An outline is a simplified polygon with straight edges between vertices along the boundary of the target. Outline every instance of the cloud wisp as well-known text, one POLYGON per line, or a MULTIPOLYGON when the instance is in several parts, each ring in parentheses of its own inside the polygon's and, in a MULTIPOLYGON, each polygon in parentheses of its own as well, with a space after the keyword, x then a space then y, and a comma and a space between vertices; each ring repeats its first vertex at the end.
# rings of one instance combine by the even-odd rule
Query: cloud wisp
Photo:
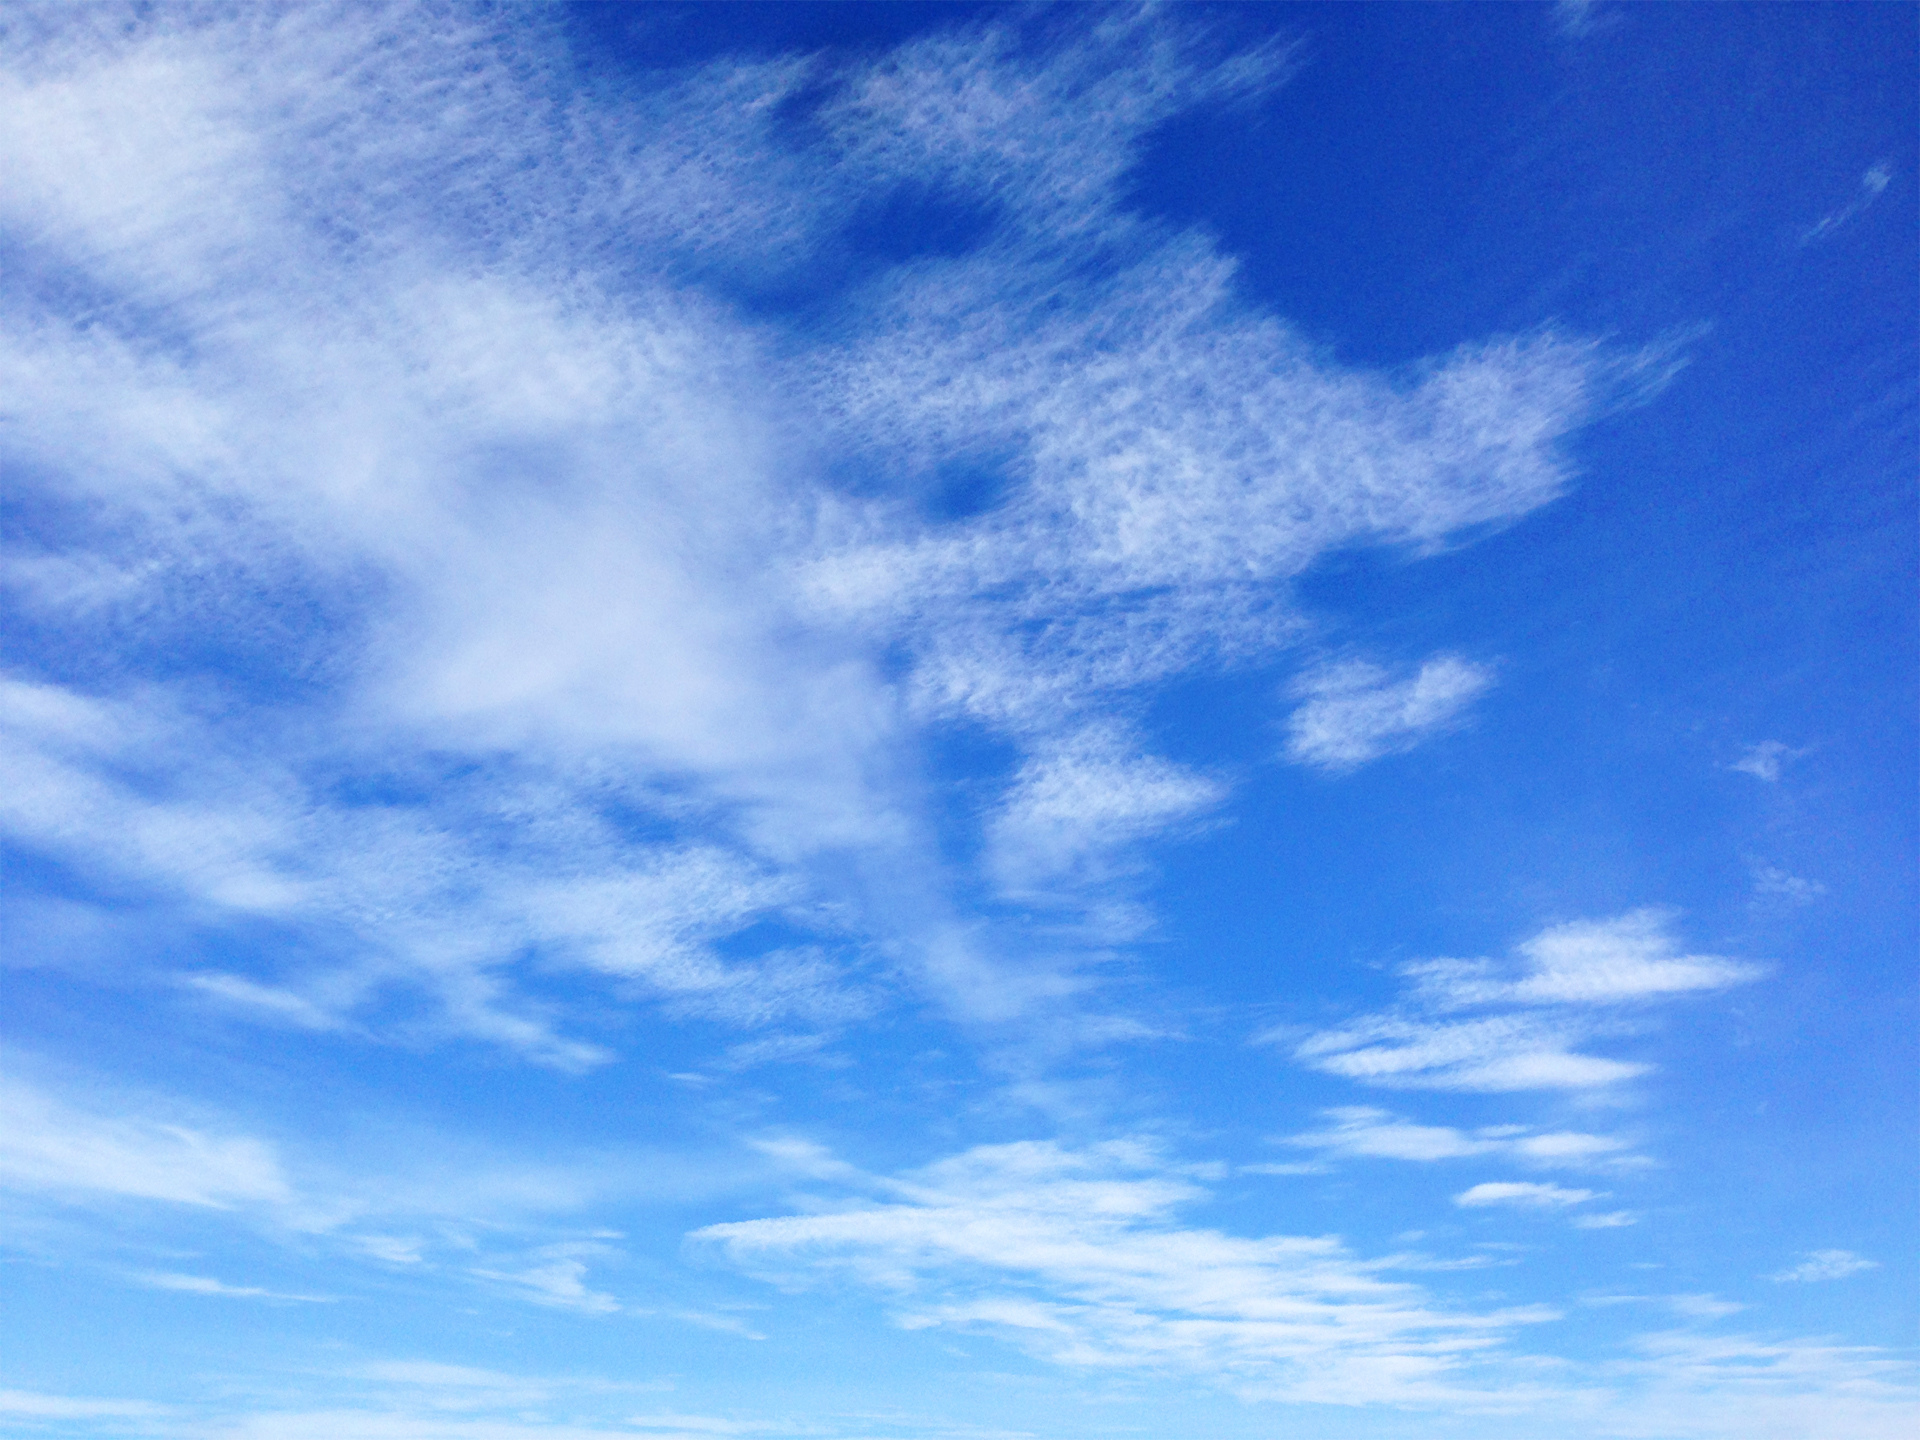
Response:
POLYGON ((1287 720, 1287 759, 1337 774, 1383 756, 1411 749, 1429 736, 1459 723, 1470 704, 1493 684, 1493 670, 1449 655, 1427 660, 1413 675, 1396 680, 1383 668, 1365 661, 1348 661, 1316 670, 1295 685, 1293 693, 1301 702, 1287 720))
POLYGON ((909 1328, 951 1326, 988 1331, 1060 1364, 1090 1368, 1141 1367, 1199 1372, 1249 1395, 1338 1403, 1454 1399, 1477 1391, 1472 1367, 1521 1326, 1555 1318, 1545 1307, 1511 1306, 1476 1312, 1440 1306, 1413 1284, 1389 1277, 1390 1262, 1363 1262, 1334 1237, 1244 1237, 1180 1224, 1177 1212, 1208 1198, 1193 1172, 1169 1164, 1147 1142, 1117 1141, 1076 1149, 1044 1141, 982 1146, 892 1180, 840 1171, 840 1178, 876 1197, 810 1205, 809 1213, 709 1226, 695 1234, 752 1271, 791 1278, 841 1274, 889 1294, 896 1323, 909 1328))
POLYGON ((1557 1209, 1584 1203, 1597 1197, 1598 1192, 1538 1182, 1482 1182, 1454 1196, 1454 1204, 1468 1208, 1480 1208, 1496 1206, 1523 1209, 1557 1209))
POLYGON ((1881 162, 1871 166, 1861 175, 1858 192, 1853 200, 1823 217, 1801 233, 1798 243, 1803 248, 1829 238, 1835 231, 1850 223, 1877 201, 1892 181, 1893 171, 1889 164, 1881 162))
MULTIPOLYGON (((1399 973, 1409 982, 1404 1004, 1295 1041, 1294 1057, 1315 1068, 1371 1084, 1409 1088, 1471 1091, 1582 1090, 1613 1085, 1648 1072, 1648 1063, 1587 1054, 1577 1047, 1651 1005, 1752 982, 1766 973, 1762 965, 1720 956, 1683 954, 1673 937, 1671 912, 1648 908, 1604 921, 1577 921, 1547 928, 1516 947, 1511 961, 1438 959, 1403 965, 1399 973)), ((1275 1031, 1269 1041, 1289 1038, 1275 1031)))
POLYGON ((1845 1249, 1824 1249, 1808 1252, 1800 1262, 1768 1277, 1777 1282, 1814 1283, 1841 1279, 1879 1267, 1879 1262, 1863 1257, 1845 1249))
POLYGON ((1483 1156, 1499 1156, 1542 1167, 1615 1167, 1645 1163, 1622 1138, 1574 1131, 1530 1132, 1526 1127, 1510 1125, 1487 1126, 1468 1131, 1449 1126, 1419 1124, 1374 1107, 1346 1106, 1321 1111, 1326 1128, 1285 1137, 1287 1144, 1317 1150, 1334 1159, 1388 1159, 1424 1163, 1483 1156))

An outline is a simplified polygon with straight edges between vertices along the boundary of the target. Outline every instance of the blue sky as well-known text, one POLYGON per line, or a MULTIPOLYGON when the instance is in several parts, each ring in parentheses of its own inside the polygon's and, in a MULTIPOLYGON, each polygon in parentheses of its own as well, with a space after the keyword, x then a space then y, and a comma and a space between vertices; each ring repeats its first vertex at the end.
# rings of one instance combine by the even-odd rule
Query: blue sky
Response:
POLYGON ((20 8, 0 33, 0 583, 0 922, 0 1425, 9 1435, 466 1440, 710 1437, 1895 1437, 1915 1425, 1916 477, 1916 33, 1912 6, 428 7, 20 8))

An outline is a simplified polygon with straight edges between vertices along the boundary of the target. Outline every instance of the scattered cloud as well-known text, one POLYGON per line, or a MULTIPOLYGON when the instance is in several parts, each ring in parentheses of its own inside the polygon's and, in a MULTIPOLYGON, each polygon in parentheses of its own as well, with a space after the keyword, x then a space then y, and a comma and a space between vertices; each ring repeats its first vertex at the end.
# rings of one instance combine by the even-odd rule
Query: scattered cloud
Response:
POLYGON ((1879 162, 1869 167, 1861 176, 1858 191, 1850 202, 1825 216, 1802 232, 1798 243, 1804 247, 1825 239, 1861 214, 1876 201, 1893 180, 1893 170, 1888 162, 1879 162))
POLYGON ((122 1100, 107 1114, 74 1106, 21 1079, 0 1075, 0 1187, 57 1195, 131 1198, 221 1209, 250 1204, 283 1205, 294 1197, 272 1148, 258 1139, 239 1134, 224 1134, 157 1116, 134 1117, 122 1100))
POLYGON ((1639 1215, 1631 1211, 1621 1210, 1596 1214, 1587 1214, 1574 1217, 1572 1223, 1577 1229, 1605 1229, 1622 1228, 1639 1223, 1639 1215))
POLYGON ((1766 973, 1758 964, 1719 956, 1681 953, 1671 933, 1672 912, 1646 908, 1604 921, 1580 921, 1549 927, 1515 947, 1511 961, 1439 959, 1403 964, 1399 972, 1409 983, 1403 1006, 1299 1038, 1276 1030, 1258 1038, 1272 1044, 1292 1040, 1295 1057, 1318 1069, 1379 1085, 1465 1091, 1580 1090, 1615 1084, 1648 1072, 1648 1064, 1581 1053, 1576 1047, 1605 1028, 1598 1015, 1751 982, 1766 973))
POLYGON ((1068 737, 1058 749, 1031 757, 1015 776, 998 813, 988 822, 989 868, 1005 893, 1028 896, 1066 881, 1100 881, 1116 866, 1115 848, 1206 812, 1225 798, 1223 785, 1163 760, 1138 755, 1125 736, 1101 726, 1068 737))
POLYGON ((1417 999, 1433 1008, 1447 1011, 1489 1005, 1620 1005, 1724 988, 1753 981, 1766 972, 1761 966, 1714 955, 1679 955, 1670 932, 1672 912, 1645 908, 1606 921, 1577 921, 1551 927, 1514 948, 1521 964, 1505 973, 1490 961, 1440 959, 1403 966, 1401 973, 1414 981, 1417 999))
POLYGON ((213 1278, 173 1272, 145 1272, 133 1276, 139 1283, 155 1288, 193 1294, 238 1298, 249 1298, 322 1303, 329 1301, 330 1297, 278 1292, 261 1287, 230 1285, 213 1278))
POLYGON ((1493 670, 1452 656, 1439 656, 1425 662, 1415 674, 1397 680, 1379 666, 1360 660, 1341 662, 1310 673, 1295 685, 1292 693, 1303 701, 1288 719, 1286 756, 1293 761, 1338 773, 1382 756, 1411 749, 1429 735, 1457 724, 1470 704, 1492 685, 1493 670))
POLYGON ((1553 1317, 1542 1307, 1509 1307, 1473 1312, 1438 1307, 1414 1285, 1388 1278, 1332 1237, 1245 1237, 1179 1224, 1176 1213, 1207 1198, 1191 1170, 1170 1165, 1149 1142, 1117 1141, 1078 1150, 1043 1141, 982 1146, 894 1179, 863 1178, 874 1199, 811 1202, 803 1214, 709 1226, 695 1234, 751 1270, 797 1280, 810 1274, 850 1276, 891 1296, 896 1322, 909 1328, 948 1326, 985 1329, 1061 1365, 1171 1367, 1211 1375, 1249 1393, 1316 1402, 1415 1401, 1462 1394, 1473 1364, 1517 1326, 1553 1317))
MULTIPOLYGON (((841 1021, 878 1003, 849 957, 879 952, 961 1016, 1003 1018, 1075 1005, 1106 946, 1142 930, 1133 845, 1190 826, 1227 792, 1122 724, 1171 676, 1273 658, 1302 633, 1283 586, 1330 550, 1372 543, 1427 551, 1548 504, 1572 482, 1561 438, 1670 373, 1674 361, 1551 331, 1468 342, 1406 377, 1341 366, 1247 299, 1211 237, 1137 215, 1124 178, 1150 133, 1181 110, 1263 94, 1290 73, 1286 46, 1225 55, 1174 16, 1122 13, 1037 45, 991 23, 930 36, 869 60, 739 59, 643 77, 613 105, 582 85, 549 26, 401 5, 237 14, 162 11, 23 31, 0 76, 0 221, 21 264, 0 329, 0 381, 14 398, 7 457, 37 515, 91 518, 8 532, 0 581, 76 662, 13 673, 0 706, 0 835, 70 865, 97 898, 137 893, 158 924, 222 938, 270 922, 301 961, 192 968, 179 983, 224 1015, 345 1036, 470 1036, 572 1071, 612 1058, 575 1009, 529 994, 555 966, 598 979, 607 995, 740 1026, 841 1021), (875 197, 935 193, 980 216, 980 238, 956 252, 893 257, 846 243, 875 197), (1007 765, 961 807, 924 784, 928 749, 957 725, 1005 749, 1007 765), (978 897, 1085 909, 1079 945, 1017 937, 980 916, 978 897), (828 323, 766 314, 754 297, 841 270, 828 323), (934 503, 944 465, 992 471, 990 503, 961 515, 934 503)), ((1299 758, 1340 769, 1457 720, 1487 672, 1441 656, 1407 678, 1324 673, 1296 716, 1299 758)))
POLYGON ((1326 1129, 1286 1137, 1289 1144, 1318 1149, 1332 1155, 1350 1158, 1379 1158, 1425 1162, 1498 1154, 1548 1166, 1586 1166, 1598 1163, 1617 1165, 1631 1162, 1628 1142, 1614 1137, 1567 1131, 1530 1133, 1522 1126, 1482 1127, 1469 1132, 1446 1126, 1420 1125, 1376 1108, 1352 1106, 1323 1110, 1320 1115, 1330 1123, 1326 1129))
POLYGON ((1827 893, 1827 887, 1821 882, 1804 878, 1773 865, 1757 864, 1753 867, 1753 891, 1757 897, 1800 905, 1812 903, 1827 893))
POLYGON ((1718 1332, 1692 1326, 1634 1337, 1634 1358, 1604 1368, 1625 1393, 1599 1413, 1620 1434, 1699 1436, 1704 1440, 1792 1439, 1804 1435, 1844 1435, 1865 1440, 1897 1440, 1910 1432, 1920 1406, 1907 1357, 1870 1346, 1846 1346, 1824 1337, 1786 1337, 1718 1332))
POLYGON ((1584 1189, 1569 1188, 1547 1183, 1525 1182, 1486 1182, 1474 1186, 1454 1197, 1454 1203, 1462 1207, 1477 1208, 1495 1206, 1529 1209, 1555 1209, 1583 1203, 1596 1197, 1596 1192, 1584 1189))
POLYGON ((1765 783, 1772 784, 1779 782, 1784 764, 1807 753, 1803 750, 1794 749, 1779 741, 1769 740, 1749 746, 1729 768, 1750 775, 1765 783))
POLYGON ((1799 1263, 1768 1277, 1777 1282, 1795 1282, 1810 1283, 1840 1279, 1879 1267, 1879 1262, 1865 1258, 1844 1249, 1825 1249, 1808 1252, 1799 1263))

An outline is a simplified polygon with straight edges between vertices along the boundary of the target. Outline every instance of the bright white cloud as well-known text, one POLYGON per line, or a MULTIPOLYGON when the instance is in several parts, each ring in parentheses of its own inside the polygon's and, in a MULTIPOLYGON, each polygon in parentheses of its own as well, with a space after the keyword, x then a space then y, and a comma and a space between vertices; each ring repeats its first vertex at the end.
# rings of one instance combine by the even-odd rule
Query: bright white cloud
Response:
POLYGON ((852 1274, 892 1295, 897 1323, 913 1328, 948 1325, 983 1328, 1065 1365, 1169 1366, 1211 1374, 1251 1393, 1319 1401, 1412 1400, 1462 1394, 1469 1363, 1516 1326, 1552 1316, 1536 1306, 1471 1313, 1437 1307, 1413 1285, 1383 1277, 1380 1265, 1359 1261, 1334 1237, 1242 1237, 1178 1224, 1177 1210, 1206 1198, 1197 1180, 1162 1161, 1153 1147, 1129 1140, 1076 1151, 1046 1142, 979 1147, 898 1179, 866 1182, 885 1199, 815 1206, 812 1213, 715 1225, 696 1233, 751 1269, 796 1276, 814 1269, 852 1274))
POLYGON ((1484 1182, 1454 1196, 1454 1203, 1462 1207, 1475 1208, 1495 1206, 1529 1209, 1555 1209, 1583 1203, 1596 1197, 1595 1191, 1534 1182, 1484 1182))
POLYGON ((1404 967, 1423 1003, 1446 1010, 1492 1005, 1617 1005, 1724 988, 1752 981, 1765 973, 1763 967, 1718 956, 1678 954, 1670 930, 1672 914, 1658 909, 1644 909, 1605 921, 1578 921, 1551 927, 1515 947, 1518 974, 1503 974, 1489 961, 1432 960, 1404 967))
POLYGON ((1771 1279, 1781 1282, 1817 1282, 1841 1279, 1868 1270, 1878 1268, 1880 1263, 1842 1249, 1825 1249, 1808 1252, 1799 1263, 1773 1275, 1771 1279))
POLYGON ((1609 1368, 1630 1390, 1598 1416, 1618 1433, 1779 1440, 1811 1435, 1843 1435, 1868 1440, 1899 1440, 1910 1433, 1920 1410, 1909 1361, 1875 1347, 1839 1345, 1829 1338, 1710 1333, 1691 1327, 1636 1336, 1634 1359, 1609 1368))
POLYGON ((1646 1062, 1615 1060, 1577 1052, 1580 1028, 1558 1020, 1521 1014, 1462 1021, 1415 1017, 1373 1016, 1315 1034, 1293 1047, 1296 1057, 1316 1068, 1365 1082, 1391 1086, 1495 1092, 1540 1089, 1583 1089, 1614 1084, 1648 1073, 1646 1062))
POLYGON ((1469 1132, 1446 1126, 1421 1125, 1372 1107, 1337 1107, 1320 1112, 1330 1124, 1324 1129, 1288 1137, 1288 1144, 1317 1149, 1336 1156, 1430 1162, 1499 1153, 1543 1165, 1560 1166, 1625 1162, 1628 1142, 1614 1137, 1567 1131, 1528 1133, 1521 1127, 1485 1127, 1469 1132))
POLYGON ((121 1197, 217 1208, 285 1204, 293 1198, 291 1188, 271 1147, 252 1136, 219 1133, 157 1117, 133 1117, 117 1106, 111 1114, 74 1106, 23 1080, 0 1075, 0 1187, 56 1195, 121 1197))
POLYGON ((592 1242, 574 1242, 546 1247, 526 1258, 529 1262, 512 1269, 476 1268, 471 1273, 481 1278, 511 1286, 538 1304, 596 1315, 612 1314, 622 1307, 613 1296, 590 1289, 585 1282, 591 1259, 614 1253, 608 1245, 592 1242))
POLYGON ((1365 1016, 1299 1039, 1276 1031, 1260 1038, 1270 1043, 1291 1039, 1296 1058, 1321 1070, 1380 1085, 1464 1091, 1577 1090, 1608 1086, 1648 1073, 1649 1064, 1586 1054, 1577 1049, 1600 1028, 1593 1012, 1651 1003, 1751 982, 1767 972, 1761 965, 1719 956, 1682 954, 1670 933, 1673 915, 1648 908, 1604 921, 1578 921, 1547 928, 1515 947, 1512 961, 1437 959, 1400 967, 1410 984, 1402 1009, 1365 1016), (1462 1018, 1460 1011, 1486 1012, 1462 1018))
POLYGON ((1032 757, 1016 775, 1001 809, 989 822, 990 870, 1008 894, 1030 895, 1067 882, 1098 882, 1116 867, 1115 847, 1158 833, 1176 822, 1194 817, 1221 802, 1222 785, 1162 760, 1138 755, 1124 737, 1108 729, 1095 729, 1071 737, 1059 749, 1032 757))
POLYGON ((1572 1223, 1575 1228, 1584 1229, 1608 1229, 1623 1228, 1639 1223, 1640 1217, 1632 1211, 1620 1210, 1618 1211, 1579 1215, 1573 1218, 1572 1223))
POLYGON ((231 1285, 214 1278, 175 1272, 146 1272, 133 1277, 140 1283, 154 1288, 210 1296, 313 1302, 323 1301, 329 1297, 284 1293, 261 1287, 231 1285))
POLYGON ((1311 673, 1296 685, 1293 693, 1303 701, 1287 720, 1287 757, 1293 761, 1332 771, 1347 770, 1381 756, 1410 749, 1427 736, 1458 722, 1470 704, 1492 684, 1492 670, 1448 655, 1426 661, 1414 675, 1396 681, 1385 669, 1364 661, 1346 661, 1311 673))

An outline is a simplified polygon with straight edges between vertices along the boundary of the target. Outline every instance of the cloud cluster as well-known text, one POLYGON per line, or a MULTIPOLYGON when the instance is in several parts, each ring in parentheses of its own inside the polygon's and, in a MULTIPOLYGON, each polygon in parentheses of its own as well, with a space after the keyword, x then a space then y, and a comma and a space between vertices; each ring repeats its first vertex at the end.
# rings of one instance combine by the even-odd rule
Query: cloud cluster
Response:
MULTIPOLYGON (((1076 990, 1053 951, 974 922, 967 895, 1086 906, 1102 945, 1122 930, 1133 845, 1190 824, 1224 794, 1115 719, 1178 671, 1271 656, 1295 631, 1284 586, 1329 548, 1374 543, 1428 549, 1549 502, 1570 478, 1556 442, 1623 388, 1657 382, 1667 362, 1548 333, 1478 342, 1396 376, 1335 366, 1243 298, 1213 241, 1128 212, 1123 175, 1151 127, 1195 104, 1235 104, 1285 79, 1284 49, 1222 56, 1177 20, 1121 13, 1032 33, 990 25, 855 62, 730 60, 582 86, 553 20, 509 24, 491 11, 394 5, 281 11, 33 12, 0 71, 0 230, 18 264, 0 307, 0 380, 12 398, 2 457, 31 502, 0 563, 26 639, 8 690, 8 842, 70 861, 98 891, 132 888, 180 925, 230 929, 268 917, 326 963, 191 975, 201 994, 286 1024, 379 1027, 378 995, 407 984, 437 998, 442 1025, 568 1067, 603 1055, 520 993, 528 966, 558 962, 722 1018, 852 1014, 869 1002, 844 979, 846 957, 875 946, 965 1014, 1006 1014, 1076 990), (988 804, 930 784, 929 736, 957 723, 989 731, 1012 752, 988 804), (879 201, 969 215, 966 243, 899 254, 854 244, 879 201), (727 967, 713 945, 774 913, 800 946, 727 967), (986 504, 962 514, 935 503, 956 466, 985 477, 986 504), (813 287, 832 318, 755 309, 780 285, 813 287), (971 870, 940 839, 956 824, 976 827, 971 870), (474 798, 509 788, 511 814, 474 798)), ((1313 764, 1399 747, 1456 713, 1485 678, 1466 662, 1437 660, 1409 684, 1320 695, 1313 764)))
POLYGON ((76 1107, 26 1081, 0 1074, 0 1187, 225 1209, 241 1206, 280 1206, 293 1199, 289 1183, 272 1149, 253 1137, 221 1133, 173 1119, 137 1117, 76 1107))
POLYGON ((1511 961, 1439 959, 1403 965, 1399 973, 1409 982, 1402 1006, 1312 1034, 1294 1045, 1295 1058, 1318 1069, 1379 1086, 1468 1091, 1578 1090, 1610 1085, 1647 1073, 1648 1064, 1588 1054, 1575 1048, 1610 1026, 1607 1017, 1683 996, 1706 993, 1750 982, 1765 974, 1763 965, 1719 956, 1682 953, 1672 934, 1672 913, 1646 908, 1604 921, 1578 921, 1550 927, 1516 946, 1511 961))
POLYGON ((1414 675, 1395 681, 1380 667, 1364 661, 1348 661, 1311 672, 1295 685, 1293 694, 1303 702, 1288 717, 1286 755, 1295 762, 1338 773, 1384 755, 1410 749, 1428 735, 1457 722, 1469 705, 1492 684, 1492 670, 1447 655, 1425 662, 1414 675))
POLYGON ((1840 1279, 1878 1267, 1879 1263, 1843 1249, 1825 1249, 1808 1252, 1797 1265, 1792 1266, 1770 1277, 1776 1281, 1809 1283, 1840 1279))
POLYGON ((1470 1208, 1497 1206, 1531 1209, 1551 1209, 1580 1204, 1596 1197, 1594 1191, 1536 1182, 1482 1182, 1454 1196, 1454 1204, 1470 1208))
POLYGON ((1471 1365, 1519 1326, 1555 1317, 1543 1307, 1506 1307, 1477 1313, 1438 1306, 1415 1285, 1387 1277, 1392 1262, 1362 1262, 1335 1237, 1246 1237, 1178 1224, 1178 1211, 1207 1197, 1195 1175, 1167 1163, 1149 1143, 1114 1141, 1077 1150, 1042 1141, 978 1147, 904 1176, 880 1180, 836 1167, 839 1178, 879 1197, 813 1205, 809 1213, 708 1226, 695 1234, 751 1270, 798 1278, 813 1272, 851 1275, 892 1295, 896 1322, 911 1329, 947 1325, 984 1329, 1064 1365, 1169 1368, 1207 1374, 1251 1395, 1329 1402, 1455 1400, 1472 1391, 1471 1365))

